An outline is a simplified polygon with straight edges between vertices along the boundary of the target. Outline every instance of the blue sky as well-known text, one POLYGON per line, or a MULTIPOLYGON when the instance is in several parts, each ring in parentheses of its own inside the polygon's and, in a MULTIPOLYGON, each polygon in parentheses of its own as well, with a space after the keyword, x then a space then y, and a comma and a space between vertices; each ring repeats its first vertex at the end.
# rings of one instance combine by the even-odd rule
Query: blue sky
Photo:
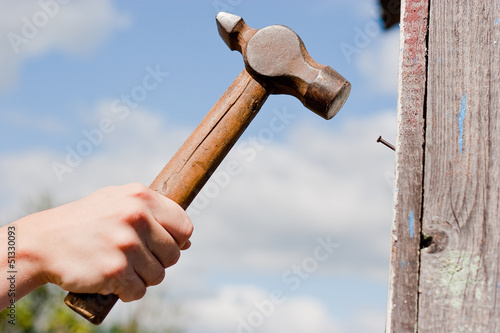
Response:
MULTIPOLYGON (((156 317, 167 316, 170 308, 180 306, 182 314, 171 320, 191 332, 237 332, 243 321, 255 332, 295 331, 322 332, 379 332, 383 330, 388 277, 391 213, 393 152, 375 143, 379 134, 393 142, 395 137, 399 31, 395 29, 385 32, 380 29, 377 1, 257 1, 243 0, 197 1, 71 1, 66 4, 50 1, 3 1, 0 5, 0 50, 0 132, 0 222, 9 223, 23 214, 25 203, 49 192, 59 204, 79 198, 103 186, 138 181, 149 185, 155 176, 243 68, 242 55, 230 51, 218 35, 214 17, 220 8, 240 16, 254 29, 281 23, 297 31, 314 59, 335 69, 352 83, 352 93, 338 116, 327 122, 307 110, 292 96, 271 96, 220 169, 218 179, 188 210, 196 227, 192 247, 169 273, 163 284, 150 290, 143 301, 120 305, 112 312, 111 321, 141 308, 155 308, 156 317), (254 304, 267 304, 274 289, 286 292, 286 301, 275 305, 268 316, 261 311, 262 323, 257 322, 259 308, 254 304), (26 42, 13 47, 12 34, 23 37, 23 26, 44 18, 48 18, 26 42), (339 246, 322 262, 313 256, 320 240, 330 239, 339 246), (289 116, 285 129, 265 139, 262 132, 275 117, 289 116), (53 163, 66 164, 69 151, 85 152, 69 171, 58 175, 53 163), (121 115, 112 111, 132 92, 147 91, 121 115), (163 73, 153 90, 139 90, 150 71, 163 73), (112 126, 93 144, 85 134, 100 130, 104 118, 112 126), (297 280, 286 272, 305 265, 311 272, 297 280), (240 166, 238 173, 221 182, 230 161, 240 166), (244 154, 244 147, 254 147, 252 155, 244 154), (296 290, 289 290, 294 282, 300 281, 296 290)), ((159 324, 151 319, 149 325, 159 324)))

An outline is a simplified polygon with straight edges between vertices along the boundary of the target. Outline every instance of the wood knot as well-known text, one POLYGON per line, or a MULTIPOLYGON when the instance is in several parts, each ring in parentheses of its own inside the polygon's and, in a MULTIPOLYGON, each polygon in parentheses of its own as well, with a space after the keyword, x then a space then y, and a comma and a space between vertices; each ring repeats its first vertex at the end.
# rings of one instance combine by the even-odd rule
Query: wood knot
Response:
POLYGON ((422 233, 421 238, 420 245, 420 249, 426 249, 426 253, 438 253, 444 250, 448 245, 448 234, 442 231, 438 231, 432 235, 426 235, 422 233))

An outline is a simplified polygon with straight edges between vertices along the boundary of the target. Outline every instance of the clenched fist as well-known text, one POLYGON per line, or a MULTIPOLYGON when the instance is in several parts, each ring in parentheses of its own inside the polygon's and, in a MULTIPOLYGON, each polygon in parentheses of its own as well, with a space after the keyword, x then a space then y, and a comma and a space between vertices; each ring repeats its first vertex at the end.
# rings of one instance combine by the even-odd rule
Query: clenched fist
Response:
MULTIPOLYGON (((0 229, 0 244, 5 244, 0 251, 1 271, 8 271, 7 243, 9 230, 15 230, 16 255, 15 266, 17 272, 15 298, 17 300, 39 286, 50 282, 58 285, 65 290, 80 293, 116 294, 125 302, 136 300, 144 296, 147 287, 158 284, 163 280, 166 268, 176 263, 180 256, 180 250, 187 249, 190 245, 189 239, 193 230, 192 223, 182 208, 171 200, 140 184, 130 184, 122 186, 107 187, 77 201, 52 209, 30 215, 0 229)), ((0 308, 5 308, 12 298, 8 297, 9 281, 0 278, 0 308)))

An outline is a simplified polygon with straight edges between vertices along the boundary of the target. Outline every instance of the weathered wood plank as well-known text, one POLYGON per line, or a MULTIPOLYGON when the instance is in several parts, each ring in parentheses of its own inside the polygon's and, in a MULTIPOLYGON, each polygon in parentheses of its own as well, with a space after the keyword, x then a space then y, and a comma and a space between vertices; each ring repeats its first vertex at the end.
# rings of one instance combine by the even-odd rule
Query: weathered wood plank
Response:
POLYGON ((398 113, 398 124, 395 177, 394 207, 391 246, 391 259, 386 333, 415 332, 417 320, 419 252, 422 202, 424 125, 425 90, 426 74, 426 45, 428 14, 428 1, 407 0, 402 2, 400 45, 398 113))
POLYGON ((418 332, 500 332, 500 122, 500 8, 499 0, 454 1, 432 1, 430 5, 429 26, 428 81, 426 119, 426 140, 425 144, 423 234, 433 237, 430 246, 421 250, 418 332))

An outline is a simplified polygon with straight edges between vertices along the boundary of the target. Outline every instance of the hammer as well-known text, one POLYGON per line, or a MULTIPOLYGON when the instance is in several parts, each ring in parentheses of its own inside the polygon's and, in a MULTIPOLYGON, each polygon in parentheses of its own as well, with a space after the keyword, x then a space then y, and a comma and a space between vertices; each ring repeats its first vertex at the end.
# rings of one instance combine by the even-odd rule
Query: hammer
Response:
MULTIPOLYGON (((289 94, 298 98, 304 106, 326 119, 331 119, 338 112, 345 102, 350 92, 350 83, 332 68, 318 63, 308 54, 302 41, 290 28, 280 25, 275 25, 260 29, 251 29, 241 17, 220 11, 216 17, 219 34, 231 50, 237 50, 242 53, 246 67, 235 80, 152 183, 150 188, 173 200, 186 209, 255 116, 270 94, 289 94)), ((69 292, 64 301, 72 309, 97 326, 102 322, 118 299, 117 295, 81 294, 69 292)))

